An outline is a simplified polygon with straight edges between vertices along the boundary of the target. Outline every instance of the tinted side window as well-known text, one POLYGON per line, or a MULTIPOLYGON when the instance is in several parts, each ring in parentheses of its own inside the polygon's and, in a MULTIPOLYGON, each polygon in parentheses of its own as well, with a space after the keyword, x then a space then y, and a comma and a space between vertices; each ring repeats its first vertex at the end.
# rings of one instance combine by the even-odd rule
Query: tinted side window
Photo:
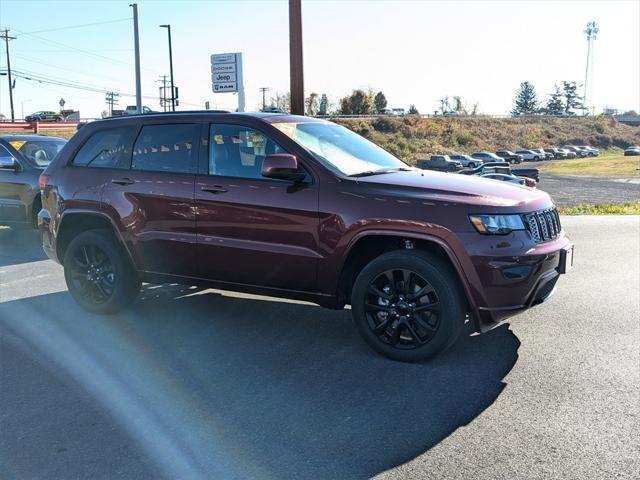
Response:
POLYGON ((129 168, 131 160, 131 147, 136 129, 132 127, 121 127, 96 132, 89 138, 74 157, 72 164, 77 166, 111 168, 129 168))
POLYGON ((281 153, 286 153, 281 147, 263 133, 245 126, 218 124, 212 124, 210 128, 209 174, 214 175, 260 179, 265 178, 261 176, 263 162, 266 155, 281 153))
POLYGON ((197 124, 167 124, 165 125, 149 125, 142 128, 133 149, 132 169, 138 170, 180 173, 194 173, 196 168, 199 128, 197 124))

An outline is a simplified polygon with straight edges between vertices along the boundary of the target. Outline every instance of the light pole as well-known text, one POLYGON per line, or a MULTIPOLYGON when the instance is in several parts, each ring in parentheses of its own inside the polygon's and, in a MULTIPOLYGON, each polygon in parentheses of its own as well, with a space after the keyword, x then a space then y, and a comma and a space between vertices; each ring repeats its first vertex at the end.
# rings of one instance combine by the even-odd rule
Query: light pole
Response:
POLYGON ((588 44, 587 57, 585 76, 583 101, 585 112, 588 112, 588 102, 587 98, 590 94, 590 87, 592 90, 592 83, 593 55, 593 45, 595 40, 596 40, 599 29, 595 21, 592 21, 587 23, 584 33, 586 34, 588 44))
POLYGON ((142 112, 141 80, 140 68, 140 52, 139 37, 138 14, 137 3, 129 4, 133 9, 134 35, 135 71, 136 87, 136 113, 141 114, 142 112))
POLYGON ((21 111, 22 119, 23 121, 25 117, 24 112, 24 104, 31 101, 31 99, 28 99, 21 101, 21 111))
POLYGON ((170 67, 170 75, 171 97, 172 111, 175 111, 175 101, 174 78, 173 72, 172 53, 171 27, 171 26, 167 24, 168 25, 160 25, 161 28, 166 28, 168 32, 169 59, 170 67))

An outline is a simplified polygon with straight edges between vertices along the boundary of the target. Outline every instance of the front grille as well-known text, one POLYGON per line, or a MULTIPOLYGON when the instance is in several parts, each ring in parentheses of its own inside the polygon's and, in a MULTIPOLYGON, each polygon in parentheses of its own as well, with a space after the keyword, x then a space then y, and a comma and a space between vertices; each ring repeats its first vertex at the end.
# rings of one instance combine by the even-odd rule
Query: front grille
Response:
POLYGON ((550 208, 552 209, 541 210, 524 215, 528 229, 536 243, 547 241, 558 237, 561 231, 560 219, 556 208, 550 208))

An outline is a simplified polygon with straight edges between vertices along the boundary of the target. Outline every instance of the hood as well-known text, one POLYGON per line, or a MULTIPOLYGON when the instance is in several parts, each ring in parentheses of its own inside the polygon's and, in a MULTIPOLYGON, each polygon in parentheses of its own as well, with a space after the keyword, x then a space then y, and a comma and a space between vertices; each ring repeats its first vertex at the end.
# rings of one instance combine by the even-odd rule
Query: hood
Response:
POLYGON ((516 211, 530 211, 549 207, 553 204, 548 194, 537 189, 502 181, 483 178, 476 176, 437 172, 425 170, 414 170, 357 178, 357 183, 371 188, 380 187, 379 194, 410 197, 443 202, 478 206, 497 207, 501 206, 510 207, 516 207, 516 211))

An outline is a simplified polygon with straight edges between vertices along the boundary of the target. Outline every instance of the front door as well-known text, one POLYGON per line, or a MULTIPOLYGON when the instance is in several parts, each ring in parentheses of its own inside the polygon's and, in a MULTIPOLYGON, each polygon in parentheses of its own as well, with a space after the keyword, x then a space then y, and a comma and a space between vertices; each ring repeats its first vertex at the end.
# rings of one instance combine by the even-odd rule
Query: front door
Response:
POLYGON ((219 123, 211 125, 208 134, 208 151, 205 172, 197 176, 195 194, 197 211, 196 222, 198 235, 197 260, 201 277, 233 283, 299 291, 314 291, 316 287, 316 272, 319 258, 318 249, 318 186, 309 173, 307 181, 299 184, 261 177, 262 162, 267 154, 287 153, 263 132, 246 126, 219 123))
MULTIPOLYGON (((14 223, 15 222, 25 222, 29 220, 28 203, 33 196, 34 185, 34 176, 38 175, 31 172, 25 173, 25 166, 19 165, 17 169, 11 168, 4 168, 0 167, 0 222, 14 223)), ((0 156, 7 160, 13 158, 17 164, 19 161, 7 148, 0 144, 0 156)))

